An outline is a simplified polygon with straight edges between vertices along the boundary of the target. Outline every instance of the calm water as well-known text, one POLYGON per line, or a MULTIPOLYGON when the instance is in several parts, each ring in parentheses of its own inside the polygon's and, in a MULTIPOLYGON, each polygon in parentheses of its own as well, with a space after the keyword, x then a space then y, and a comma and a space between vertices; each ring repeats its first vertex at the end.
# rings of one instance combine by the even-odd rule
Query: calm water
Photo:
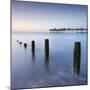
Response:
POLYGON ((12 83, 11 81, 13 90, 14 89, 17 88, 29 88, 38 87, 55 86, 72 85, 80 85, 87 84, 87 33, 83 32, 82 33, 78 32, 77 33, 73 32, 61 32, 59 33, 13 33, 12 36, 12 83), (78 75, 77 76, 73 69, 73 58, 74 42, 76 41, 80 41, 81 43, 81 61, 80 74, 78 75), (44 39, 49 39, 49 57, 47 61, 45 57, 44 46, 44 39), (32 55, 31 45, 31 41, 34 40, 35 40, 35 55, 32 55), (26 42, 27 44, 27 48, 24 48, 23 42, 24 43, 26 42), (16 40, 22 41, 22 42, 21 46, 16 40))

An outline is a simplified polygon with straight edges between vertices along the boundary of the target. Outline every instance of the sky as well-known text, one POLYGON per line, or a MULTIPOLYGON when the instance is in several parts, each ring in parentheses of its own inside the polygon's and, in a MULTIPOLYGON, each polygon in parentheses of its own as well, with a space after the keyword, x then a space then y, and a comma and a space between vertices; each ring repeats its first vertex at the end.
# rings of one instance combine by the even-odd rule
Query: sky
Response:
POLYGON ((55 28, 87 28, 87 6, 85 5, 74 5, 66 4, 50 3, 45 3, 37 2, 33 2, 27 1, 29 2, 23 1, 18 1, 12 0, 12 10, 11 8, 12 12, 12 32, 47 32, 50 30, 48 29, 55 28))

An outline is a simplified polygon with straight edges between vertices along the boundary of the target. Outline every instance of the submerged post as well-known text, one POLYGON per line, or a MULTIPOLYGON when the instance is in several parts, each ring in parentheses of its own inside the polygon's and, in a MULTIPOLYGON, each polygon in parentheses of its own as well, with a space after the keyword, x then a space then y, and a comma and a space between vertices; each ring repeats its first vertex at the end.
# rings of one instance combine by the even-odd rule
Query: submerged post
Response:
POLYGON ((22 44, 22 42, 19 42, 19 44, 22 44))
POLYGON ((80 70, 80 65, 81 53, 81 43, 79 42, 75 42, 74 47, 74 57, 73 68, 75 73, 79 74, 80 70))
POLYGON ((18 39, 17 42, 19 42, 18 39))
POLYGON ((27 46, 27 43, 24 43, 24 48, 28 47, 27 46))
POLYGON ((49 55, 49 40, 47 39, 45 39, 45 57, 47 57, 48 59, 49 55))
POLYGON ((32 51, 35 51, 35 41, 33 40, 31 44, 32 44, 32 51))
POLYGON ((35 56, 35 42, 34 39, 31 43, 32 49, 32 55, 34 59, 35 56))

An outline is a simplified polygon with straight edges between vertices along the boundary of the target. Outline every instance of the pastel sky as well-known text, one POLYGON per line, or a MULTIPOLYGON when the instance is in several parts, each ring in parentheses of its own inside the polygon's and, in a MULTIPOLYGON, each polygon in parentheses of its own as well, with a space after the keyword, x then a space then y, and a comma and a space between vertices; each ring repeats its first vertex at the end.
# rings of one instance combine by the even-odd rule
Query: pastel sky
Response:
POLYGON ((66 27, 73 28, 87 28, 87 6, 85 5, 78 5, 62 4, 48 3, 32 2, 18 1, 12 0, 12 31, 15 32, 46 32, 51 28, 64 28, 62 27, 68 28, 66 27))

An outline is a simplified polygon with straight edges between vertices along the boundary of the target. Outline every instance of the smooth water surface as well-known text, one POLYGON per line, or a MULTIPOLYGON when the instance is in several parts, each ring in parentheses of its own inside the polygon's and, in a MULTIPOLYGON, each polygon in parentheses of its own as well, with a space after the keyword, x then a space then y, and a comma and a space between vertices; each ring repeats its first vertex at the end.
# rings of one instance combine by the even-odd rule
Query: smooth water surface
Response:
POLYGON ((41 33, 37 32, 39 33, 12 33, 12 81, 11 79, 12 86, 11 84, 12 89, 19 88, 30 88, 41 87, 54 86, 73 85, 82 85, 87 84, 87 33, 85 32, 67 32, 51 33, 47 33, 43 32, 41 33), (73 61, 74 43, 74 42, 79 41, 81 42, 81 63, 79 76, 78 74, 77 76, 73 69, 73 61), (49 39, 49 58, 47 59, 46 60, 44 48, 44 43, 45 39, 49 39), (32 51, 31 46, 31 41, 34 40, 35 42, 35 52, 33 55, 32 51), (24 44, 25 43, 27 43, 27 47, 25 49, 24 44), (22 42, 22 44, 18 44, 20 43, 16 41, 18 40, 22 42))

